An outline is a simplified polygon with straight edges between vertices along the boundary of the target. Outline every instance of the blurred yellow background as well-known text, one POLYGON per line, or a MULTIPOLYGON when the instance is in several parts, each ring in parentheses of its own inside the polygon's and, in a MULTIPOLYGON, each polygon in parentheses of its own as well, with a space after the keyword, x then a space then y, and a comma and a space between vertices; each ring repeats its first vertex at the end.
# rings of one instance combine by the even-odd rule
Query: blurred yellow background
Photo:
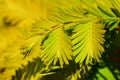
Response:
POLYGON ((56 11, 57 9, 57 7, 63 7, 67 8, 75 6, 79 6, 80 3, 79 0, 0 0, 0 80, 10 80, 11 76, 15 74, 15 70, 21 67, 21 64, 27 65, 27 61, 23 61, 23 57, 20 53, 20 50, 19 50, 22 44, 27 37, 29 37, 29 29, 33 23, 37 20, 40 20, 41 18, 45 18, 49 15, 51 11, 56 11))

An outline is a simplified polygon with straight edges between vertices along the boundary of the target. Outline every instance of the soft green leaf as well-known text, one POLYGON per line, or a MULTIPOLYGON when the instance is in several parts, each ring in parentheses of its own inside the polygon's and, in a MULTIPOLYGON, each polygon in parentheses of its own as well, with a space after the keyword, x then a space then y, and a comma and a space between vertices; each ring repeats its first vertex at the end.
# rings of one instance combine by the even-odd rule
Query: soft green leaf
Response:
POLYGON ((43 47, 43 51, 41 53, 41 58, 47 65, 49 63, 50 65, 53 61, 54 66, 58 60, 62 68, 64 63, 67 64, 69 64, 69 60, 70 60, 73 58, 71 57, 72 53, 72 47, 70 41, 70 39, 66 34, 63 29, 64 28, 59 27, 61 28, 58 28, 51 32, 48 37, 44 42, 43 47))
POLYGON ((24 56, 24 58, 29 55, 33 58, 33 57, 37 57, 40 53, 40 45, 43 40, 45 36, 44 35, 40 36, 42 35, 39 35, 35 36, 27 40, 26 41, 22 47, 21 50, 21 52, 24 56))
POLYGON ((87 23, 83 24, 79 24, 75 30, 73 31, 75 32, 72 37, 72 43, 74 46, 73 45, 74 54, 73 54, 75 58, 75 62, 78 63, 78 61, 81 65, 85 60, 86 64, 87 64, 91 62, 93 60, 100 62, 99 61, 100 56, 101 58, 101 54, 104 50, 104 47, 103 49, 102 45, 104 42, 105 41, 103 37, 104 37, 105 30, 103 30, 103 25, 98 23, 94 21, 88 21, 87 23))

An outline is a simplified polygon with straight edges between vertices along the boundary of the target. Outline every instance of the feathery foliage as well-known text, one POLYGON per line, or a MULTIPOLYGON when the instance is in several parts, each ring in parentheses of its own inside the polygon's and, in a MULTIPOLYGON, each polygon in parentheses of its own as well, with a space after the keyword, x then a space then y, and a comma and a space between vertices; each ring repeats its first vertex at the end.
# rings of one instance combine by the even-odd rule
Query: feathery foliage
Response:
POLYGON ((0 62, 2 62, 0 65, 0 78, 7 80, 48 80, 52 80, 52 76, 60 74, 64 75, 61 80, 79 80, 83 79, 85 80, 89 78, 89 73, 93 70, 95 66, 99 64, 103 61, 106 62, 104 58, 111 48, 114 43, 114 38, 119 36, 120 32, 119 28, 120 22, 120 0, 100 0, 102 1, 94 0, 67 0, 63 1, 59 0, 58 1, 54 0, 50 0, 50 4, 47 0, 25 0, 27 1, 19 0, 5 0, 1 2, 1 8, 2 12, 0 12, 1 16, 1 23, 0 27, 5 33, 0 31, 0 37, 3 42, 5 40, 8 50, 0 48, 0 52, 2 55, 0 62), (16 32, 15 36, 11 31, 8 35, 13 36, 14 41, 12 43, 8 40, 12 37, 6 39, 2 37, 6 34, 9 29, 16 32), (13 69, 9 69, 13 72, 7 76, 5 76, 9 67, 15 67, 13 69), (2 63, 9 60, 11 64, 6 65, 2 63), (16 63, 17 61, 17 66, 9 66, 12 64, 16 63), (12 44, 16 41, 15 48, 12 44), (16 52, 8 49, 10 49, 14 48, 16 52), (20 48, 21 42, 24 42, 22 46, 20 48), (9 47, 10 42, 12 47, 12 48, 9 47), (66 5, 70 3, 68 7, 66 5), (7 39, 9 44, 7 45, 7 39), (3 53, 7 53, 4 56, 3 53), (14 55, 11 53, 15 53, 14 55))

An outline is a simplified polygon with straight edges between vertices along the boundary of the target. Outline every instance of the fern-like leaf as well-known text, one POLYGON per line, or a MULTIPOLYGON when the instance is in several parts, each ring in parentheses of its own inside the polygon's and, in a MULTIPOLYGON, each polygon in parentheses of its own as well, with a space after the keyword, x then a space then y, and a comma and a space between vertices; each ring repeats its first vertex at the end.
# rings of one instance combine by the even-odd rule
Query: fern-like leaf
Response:
MULTIPOLYGON (((40 52, 41 52, 41 48, 40 45, 43 39, 44 39, 44 34, 43 36, 40 35, 36 36, 35 36, 27 40, 26 41, 21 49, 21 52, 24 56, 25 59, 28 55, 30 56, 26 59, 30 60, 36 57, 38 57, 40 52), (32 54, 33 53, 35 54, 32 54)), ((26 64, 25 62, 24 64, 26 64)))
POLYGON ((73 45, 74 54, 73 54, 75 58, 75 62, 77 63, 79 62, 80 64, 85 62, 86 64, 91 63, 91 60, 92 62, 94 58, 94 60, 99 62, 99 58, 101 57, 101 53, 104 51, 104 47, 103 49, 102 45, 104 42, 105 41, 103 37, 104 37, 105 30, 103 30, 103 25, 95 21, 88 21, 87 23, 83 24, 81 24, 77 25, 74 31, 75 32, 72 37, 73 41, 72 39, 72 43, 74 46, 73 45))
POLYGON ((72 59, 71 55, 72 53, 72 46, 70 40, 70 39, 66 34, 63 29, 61 25, 61 27, 56 29, 52 32, 50 33, 48 37, 44 42, 43 47, 42 45, 43 51, 41 53, 41 57, 44 62, 48 64, 46 65, 49 65, 53 62, 54 65, 59 61, 62 68, 64 63, 67 64, 69 64, 69 61, 67 61, 72 59))

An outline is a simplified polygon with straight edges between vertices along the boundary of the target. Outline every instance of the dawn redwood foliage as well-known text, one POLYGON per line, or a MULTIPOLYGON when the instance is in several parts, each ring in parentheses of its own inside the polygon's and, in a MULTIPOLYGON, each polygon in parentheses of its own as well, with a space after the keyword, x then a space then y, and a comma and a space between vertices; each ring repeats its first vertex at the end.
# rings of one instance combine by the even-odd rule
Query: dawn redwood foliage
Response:
MULTIPOLYGON (((20 40, 24 42, 25 43, 19 43, 23 45, 19 48, 19 53, 15 59, 19 59, 18 63, 14 63, 18 65, 10 75, 11 76, 9 76, 11 80, 91 80, 95 79, 96 80, 98 76, 96 76, 97 72, 96 69, 107 65, 110 65, 106 67, 111 68, 111 64, 107 63, 108 59, 112 58, 114 59, 113 62, 114 61, 119 63, 120 49, 120 13, 120 1, 118 0, 70 0, 70 6, 69 4, 69 0, 57 0, 59 1, 54 0, 50 0, 52 5, 51 7, 50 4, 43 6, 46 10, 40 8, 41 4, 41 0, 33 0, 35 1, 30 0, 22 1, 18 0, 18 2, 14 3, 14 0, 6 1, 8 10, 3 10, 6 14, 2 14, 3 19, 3 23, 6 24, 5 26, 17 27, 17 30, 20 30, 18 34, 20 33, 24 35, 24 37, 22 36, 18 41, 20 40), (43 15, 46 16, 47 14, 47 17, 42 17, 43 15), (44 13, 47 11, 49 14, 44 13), (113 57, 117 55, 119 57, 113 57), (61 5, 58 3, 59 2, 61 2, 61 5), (26 39, 25 40, 21 39, 22 38, 26 39), (47 6, 47 10, 45 7, 47 6)), ((0 69, 0 74, 2 74, 8 69, 5 67, 1 68, 0 69)), ((116 74, 114 78, 119 79, 118 75, 116 74)), ((4 76, 1 77, 4 79, 9 80, 8 78, 4 78, 4 76)), ((112 60, 113 59, 109 60, 112 62, 112 60)), ((99 70, 98 73, 99 75, 99 70)))

